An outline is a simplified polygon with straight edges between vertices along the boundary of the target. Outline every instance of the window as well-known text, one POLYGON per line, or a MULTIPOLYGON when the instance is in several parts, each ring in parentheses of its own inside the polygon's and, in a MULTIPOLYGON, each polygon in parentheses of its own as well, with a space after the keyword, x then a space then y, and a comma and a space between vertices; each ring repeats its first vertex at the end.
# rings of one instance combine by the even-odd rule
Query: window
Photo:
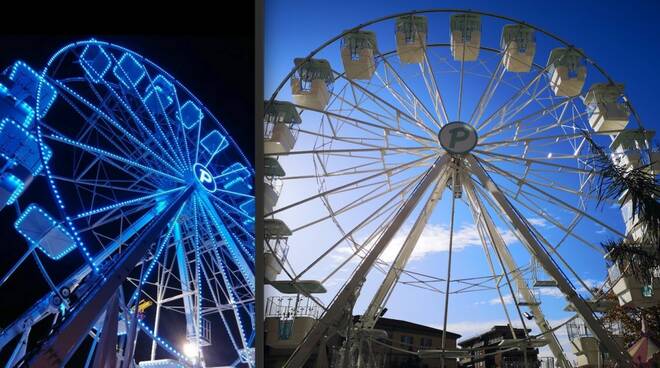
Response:
POLYGON ((432 339, 428 337, 421 337, 420 340, 420 349, 428 349, 432 347, 432 339))
POLYGON ((411 336, 406 335, 402 335, 400 339, 402 347, 411 351, 413 351, 413 337, 411 336))
POLYGON ((653 286, 648 284, 642 286, 642 295, 645 297, 649 298, 653 297, 653 286))
POLYGON ((290 337, 292 330, 293 321, 292 319, 282 320, 283 319, 279 320, 279 339, 282 340, 288 340, 290 337))

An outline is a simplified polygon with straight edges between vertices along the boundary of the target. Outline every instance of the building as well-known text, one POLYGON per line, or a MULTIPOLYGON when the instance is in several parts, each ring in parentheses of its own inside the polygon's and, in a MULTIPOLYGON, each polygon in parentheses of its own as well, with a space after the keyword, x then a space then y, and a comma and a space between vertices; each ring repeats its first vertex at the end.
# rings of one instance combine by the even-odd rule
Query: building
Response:
MULTIPOLYGON (((312 327, 321 314, 321 309, 308 298, 300 296, 276 297, 268 298, 266 305, 265 322, 265 367, 274 368, 282 367, 306 334, 312 327)), ((442 330, 406 321, 381 317, 376 324, 375 329, 381 332, 379 339, 381 343, 371 344, 373 354, 368 354, 378 360, 377 366, 381 367, 404 368, 441 368, 442 363, 440 358, 427 358, 421 359, 415 354, 422 349, 441 349, 442 330)), ((304 367, 333 367, 341 356, 340 352, 344 341, 338 334, 328 340, 322 350, 317 347, 304 367)), ((451 332, 446 332, 446 350, 457 350, 456 342, 461 336, 451 332)), ((457 359, 446 359, 444 368, 457 368, 457 359)), ((355 322, 360 317, 354 316, 355 322)))
MULTIPOLYGON (((527 364, 525 364, 525 351, 522 349, 515 349, 506 351, 502 351, 501 345, 514 338, 512 332, 510 325, 496 325, 486 332, 480 335, 472 337, 458 343, 462 349, 468 349, 473 350, 468 358, 463 358, 460 362, 460 366, 466 368, 536 368, 540 367, 540 361, 538 357, 538 349, 533 347, 526 348, 526 356, 527 364)), ((517 339, 524 338, 525 334, 524 330, 520 328, 514 328, 517 339)))
MULTIPOLYGON (((420 350, 430 349, 439 350, 442 346, 442 330, 406 321, 381 317, 375 325, 375 329, 387 332, 387 338, 394 348, 416 352, 420 350)), ((414 355, 397 350, 388 348, 382 345, 378 345, 373 349, 383 357, 383 367, 402 368, 414 367, 417 368, 442 368, 442 363, 441 358, 420 358, 414 355)), ((462 335, 450 332, 446 332, 446 339, 445 348, 449 350, 456 350, 457 347, 456 342, 462 335)), ((451 368, 457 367, 457 360, 446 358, 444 368, 451 368)))

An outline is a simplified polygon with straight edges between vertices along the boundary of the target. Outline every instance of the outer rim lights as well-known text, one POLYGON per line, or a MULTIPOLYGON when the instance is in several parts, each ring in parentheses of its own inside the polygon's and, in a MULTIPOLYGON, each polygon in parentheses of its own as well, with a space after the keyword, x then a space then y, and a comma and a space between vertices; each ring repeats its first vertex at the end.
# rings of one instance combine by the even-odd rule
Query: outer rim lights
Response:
POLYGON ((196 179, 200 186, 204 188, 207 191, 211 193, 215 192, 217 190, 217 186, 214 178, 211 172, 203 165, 199 163, 195 163, 193 166, 193 172, 196 179))

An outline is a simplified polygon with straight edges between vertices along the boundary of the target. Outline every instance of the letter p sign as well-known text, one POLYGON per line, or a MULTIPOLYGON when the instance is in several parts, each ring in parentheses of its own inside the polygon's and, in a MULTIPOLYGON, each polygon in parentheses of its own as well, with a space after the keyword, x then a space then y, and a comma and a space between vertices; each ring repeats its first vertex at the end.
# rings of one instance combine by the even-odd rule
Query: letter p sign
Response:
POLYGON ((193 167, 194 174, 199 184, 206 190, 213 193, 216 189, 216 185, 214 177, 208 169, 200 163, 196 163, 193 167))
POLYGON ((478 139, 476 131, 472 126, 462 122, 452 122, 442 127, 439 133, 439 140, 442 147, 450 153, 458 154, 467 153, 475 147, 478 139))

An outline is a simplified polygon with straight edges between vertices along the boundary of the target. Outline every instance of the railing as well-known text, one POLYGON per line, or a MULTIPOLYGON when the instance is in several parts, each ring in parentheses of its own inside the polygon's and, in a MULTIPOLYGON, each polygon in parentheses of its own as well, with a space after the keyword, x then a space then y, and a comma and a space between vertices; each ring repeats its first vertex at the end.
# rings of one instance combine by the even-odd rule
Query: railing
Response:
MULTIPOLYGON (((581 318, 577 318, 566 324, 569 339, 572 339, 584 337, 592 337, 593 335, 589 328, 587 326, 585 322, 581 318)), ((610 335, 615 336, 621 336, 623 328, 621 322, 617 321, 613 322, 609 322, 601 321, 604 328, 608 331, 610 335)))
POLYGON ((265 239, 266 245, 263 252, 274 254, 278 259, 283 260, 287 257, 288 252, 289 248, 286 238, 274 238, 269 239, 265 239))
POLYGON ((519 357, 514 358, 504 357, 502 364, 502 368, 537 368, 541 367, 541 362, 538 360, 528 359, 527 363, 523 358, 517 358, 519 357))
POLYGON ((281 319, 292 319, 298 317, 304 317, 319 318, 322 312, 322 308, 310 298, 302 296, 290 296, 286 297, 267 297, 265 315, 267 317, 277 317, 281 319))

